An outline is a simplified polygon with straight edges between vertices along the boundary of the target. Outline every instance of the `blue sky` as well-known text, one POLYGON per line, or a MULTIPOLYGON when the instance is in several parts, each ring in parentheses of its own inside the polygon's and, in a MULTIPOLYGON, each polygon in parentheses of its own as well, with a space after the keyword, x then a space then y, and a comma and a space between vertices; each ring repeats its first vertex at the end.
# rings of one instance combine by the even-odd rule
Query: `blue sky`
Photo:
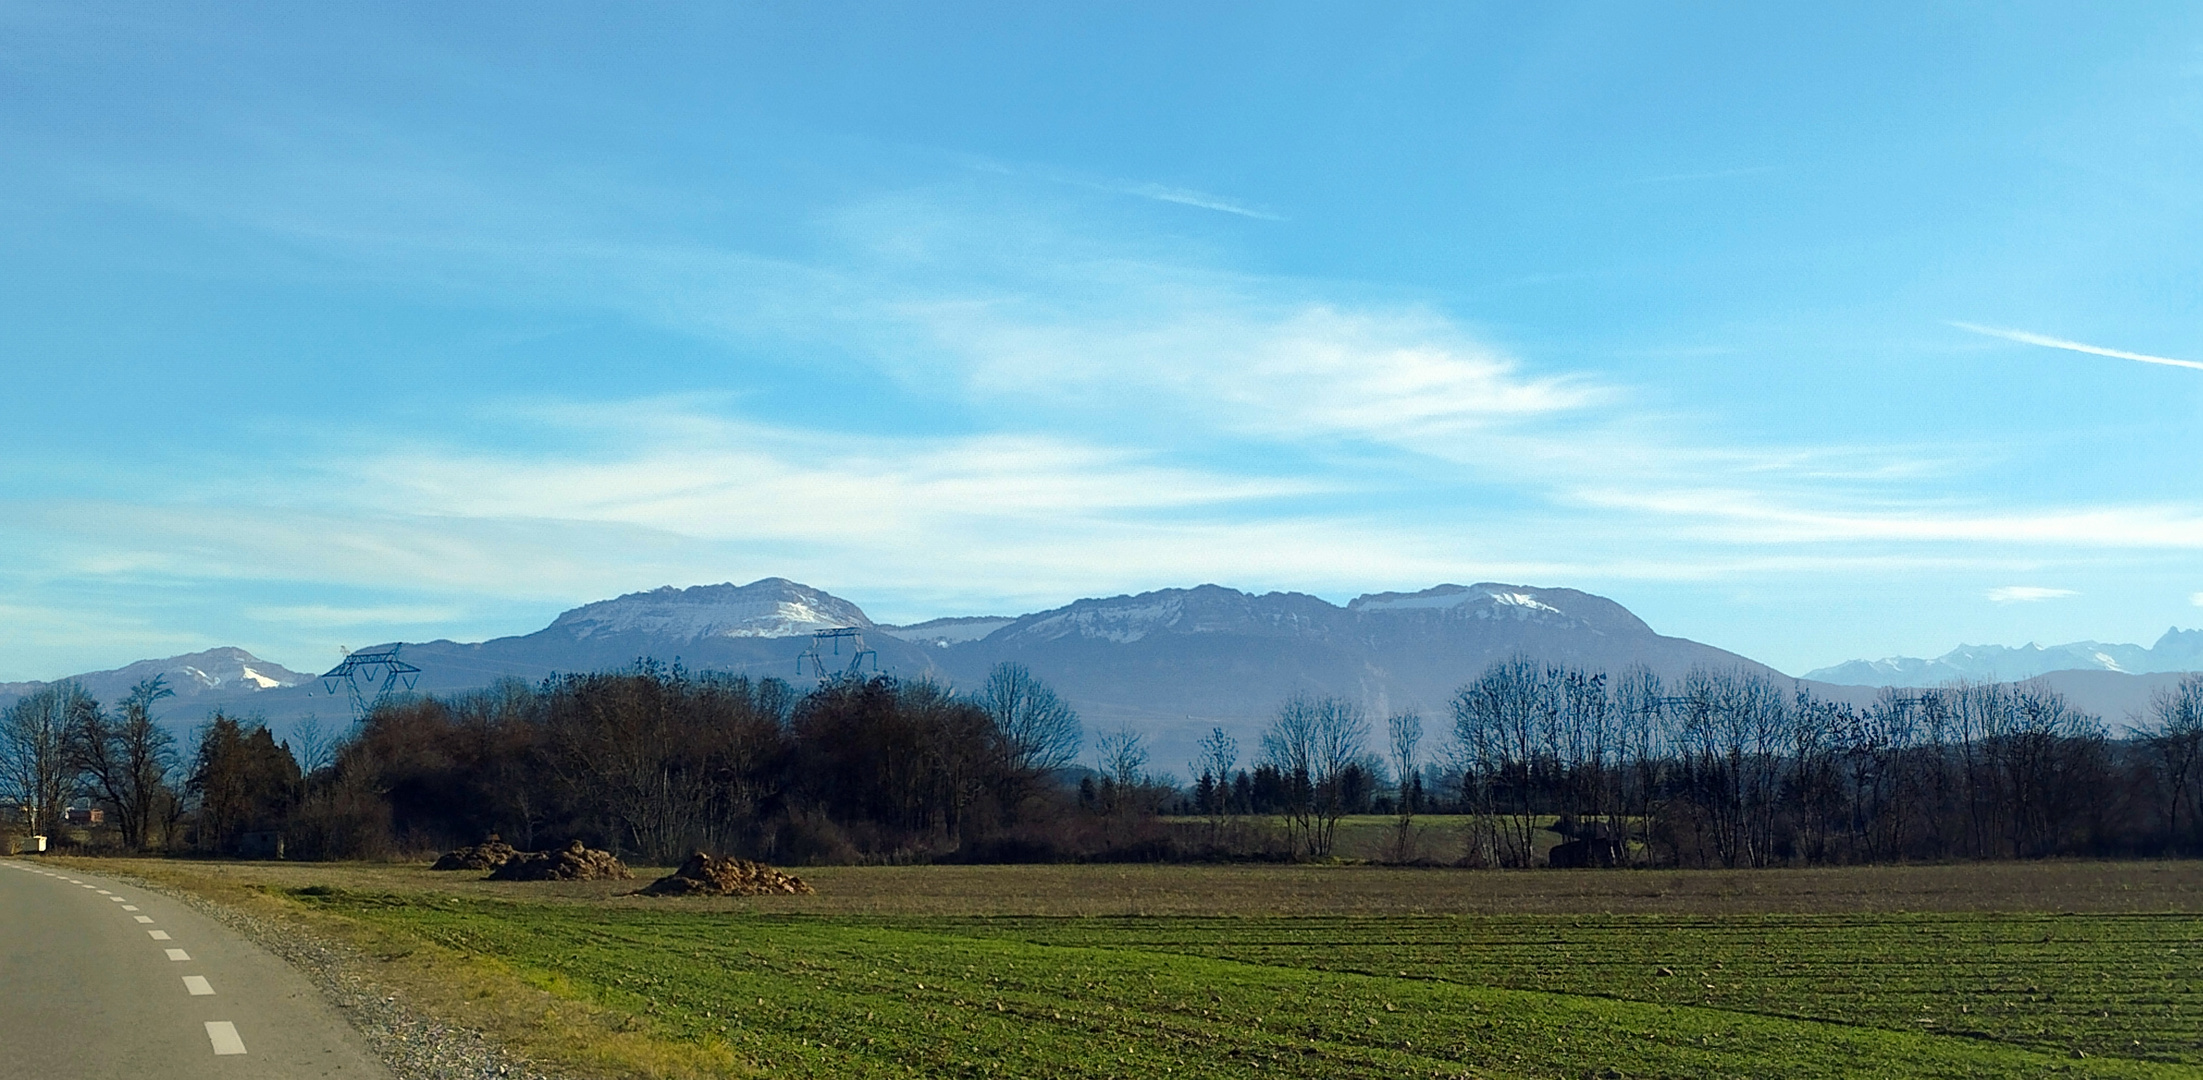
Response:
POLYGON ((1857 4, 1817 15, 1770 5, 768 5, 0 5, 0 679, 45 677, 226 643, 317 670, 349 643, 530 632, 565 607, 635 589, 786 575, 856 600, 881 621, 1040 609, 1076 598, 1206 582, 1331 597, 1487 579, 1609 594, 1660 628, 1789 669, 1980 642, 2153 639, 2169 625, 2203 625, 2202 369, 2122 356, 2203 362, 2203 10, 2190 5, 1857 4))

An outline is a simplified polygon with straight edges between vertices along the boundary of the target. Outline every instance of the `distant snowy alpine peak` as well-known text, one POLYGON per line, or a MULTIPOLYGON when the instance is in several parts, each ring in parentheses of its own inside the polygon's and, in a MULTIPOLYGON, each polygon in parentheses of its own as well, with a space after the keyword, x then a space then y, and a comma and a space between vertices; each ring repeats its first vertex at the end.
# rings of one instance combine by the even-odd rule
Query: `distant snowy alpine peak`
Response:
POLYGON ((1541 590, 1523 586, 1482 583, 1472 586, 1445 584, 1414 593, 1386 593, 1366 595, 1349 602, 1348 610, 1359 613, 1376 613, 1433 610, 1453 611, 1466 618, 1530 620, 1572 619, 1568 612, 1546 601, 1541 590))
POLYGON ((2203 632, 2172 628, 2150 649, 2138 645, 2083 641, 2051 646, 1962 645, 1934 659, 1890 657, 1874 661, 1856 660, 1807 672, 1805 678, 1854 685, 1937 685, 1955 680, 2014 681, 2063 670, 2096 670, 2124 673, 2176 672, 2203 669, 2203 632))
POLYGON ((731 583, 681 588, 667 586, 590 604, 566 612, 553 622, 551 629, 562 629, 578 638, 615 634, 638 634, 684 641, 715 637, 762 638, 802 636, 821 629, 852 626, 870 628, 875 625, 854 603, 783 578, 767 578, 740 587, 731 583))

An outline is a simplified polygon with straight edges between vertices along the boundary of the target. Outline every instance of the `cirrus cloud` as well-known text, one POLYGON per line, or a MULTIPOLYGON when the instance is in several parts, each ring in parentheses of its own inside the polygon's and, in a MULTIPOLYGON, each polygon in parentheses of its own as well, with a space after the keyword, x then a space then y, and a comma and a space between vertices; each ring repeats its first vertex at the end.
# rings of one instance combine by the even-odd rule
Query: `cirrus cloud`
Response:
POLYGON ((1993 602, 2003 604, 2025 602, 2037 602, 2079 595, 2075 590, 2037 586, 2003 586, 1988 590, 1985 597, 1993 602))

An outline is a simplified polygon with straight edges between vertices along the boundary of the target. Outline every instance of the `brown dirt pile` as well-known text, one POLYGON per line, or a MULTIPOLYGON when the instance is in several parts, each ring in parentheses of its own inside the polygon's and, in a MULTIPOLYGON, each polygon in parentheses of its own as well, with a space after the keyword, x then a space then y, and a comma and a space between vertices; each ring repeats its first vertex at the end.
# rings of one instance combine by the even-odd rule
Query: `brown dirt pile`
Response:
POLYGON ((768 865, 731 857, 714 857, 699 851, 693 854, 672 874, 657 880, 639 891, 643 895, 668 896, 691 895, 723 895, 812 894, 814 889, 802 880, 768 865))
POLYGON ((557 851, 520 853, 491 871, 486 880, 543 881, 580 881, 633 878, 633 873, 610 852, 588 848, 578 840, 557 851))
POLYGON ((460 847, 442 855, 430 869, 441 871, 495 869, 521 854, 517 849, 505 843, 495 834, 491 835, 478 845, 460 847))

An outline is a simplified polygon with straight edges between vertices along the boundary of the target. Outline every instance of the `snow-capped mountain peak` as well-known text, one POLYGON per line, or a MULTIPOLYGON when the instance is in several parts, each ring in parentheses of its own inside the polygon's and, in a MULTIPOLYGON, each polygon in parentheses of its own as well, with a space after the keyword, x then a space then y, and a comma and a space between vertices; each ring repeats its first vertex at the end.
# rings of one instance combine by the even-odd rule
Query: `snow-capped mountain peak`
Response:
POLYGON ((580 638, 617 634, 639 634, 676 640, 722 637, 774 638, 806 635, 816 630, 852 626, 871 629, 873 623, 854 603, 782 578, 767 578, 740 587, 731 583, 683 588, 669 586, 585 605, 562 614, 550 627, 580 638))
POLYGON ((1338 609, 1313 595, 1279 592, 1252 594, 1207 583, 1191 589, 1167 589, 1134 595, 1080 600, 1068 606, 1025 616, 997 632, 993 640, 1027 644, 1073 638, 1129 644, 1161 634, 1199 635, 1229 633, 1269 637, 1321 634, 1338 609))
POLYGON ((1068 607, 1034 617, 1017 631, 1026 638, 1046 640, 1067 637, 1093 638, 1123 644, 1138 641, 1157 631, 1175 625, 1184 613, 1183 596, 1169 595, 1180 590, 1170 590, 1165 593, 1078 602, 1068 607))
MULTIPOLYGON (((81 674, 69 677, 102 702, 118 701, 143 680, 159 677, 178 699, 193 699, 203 694, 279 689, 311 683, 313 677, 261 659, 241 648, 224 647, 163 659, 139 661, 118 669, 81 674)), ((46 682, 0 684, 0 698, 30 693, 46 682)))
POLYGON ((1346 610, 1366 614, 1430 610, 1450 611, 1469 618, 1508 618, 1517 619, 1571 617, 1568 612, 1540 598, 1540 590, 1520 586, 1480 583, 1473 586, 1446 584, 1413 593, 1385 593, 1360 596, 1349 602, 1346 610))

